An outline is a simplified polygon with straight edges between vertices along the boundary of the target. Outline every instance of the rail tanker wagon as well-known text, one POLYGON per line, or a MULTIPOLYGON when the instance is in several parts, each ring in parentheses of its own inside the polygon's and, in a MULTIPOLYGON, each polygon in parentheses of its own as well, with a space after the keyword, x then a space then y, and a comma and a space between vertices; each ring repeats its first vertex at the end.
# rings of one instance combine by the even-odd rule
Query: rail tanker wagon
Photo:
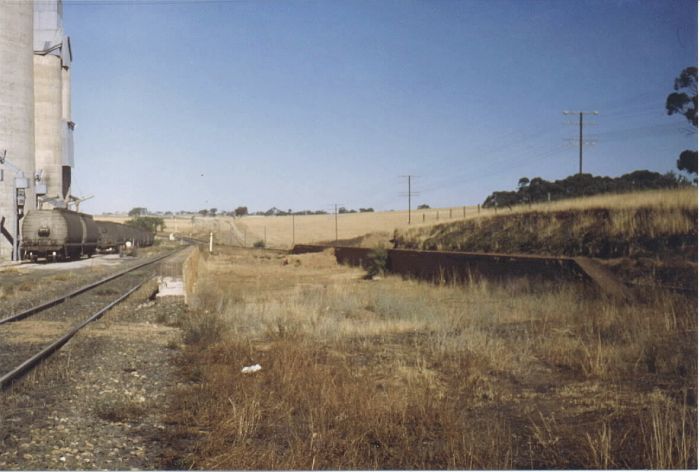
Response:
POLYGON ((125 243, 128 238, 128 227, 119 223, 104 221, 95 221, 99 232, 99 236, 97 246, 98 250, 105 252, 118 251, 125 243))
POLYGON ((54 209, 50 210, 30 210, 22 221, 22 258, 36 260, 43 257, 49 260, 63 260, 79 258, 85 255, 92 256, 96 251, 99 232, 97 225, 90 215, 63 209, 54 209))
POLYGON ((145 247, 153 245, 153 235, 150 231, 143 228, 131 226, 127 226, 131 232, 131 240, 134 245, 138 247, 145 247))

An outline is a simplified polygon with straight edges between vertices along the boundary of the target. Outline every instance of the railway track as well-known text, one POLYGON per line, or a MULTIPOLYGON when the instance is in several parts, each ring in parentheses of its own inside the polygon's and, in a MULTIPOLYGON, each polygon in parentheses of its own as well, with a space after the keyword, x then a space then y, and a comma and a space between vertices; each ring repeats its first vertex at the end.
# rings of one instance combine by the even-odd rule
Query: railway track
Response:
POLYGON ((144 262, 128 268, 100 279, 94 282, 87 284, 69 292, 69 293, 56 297, 46 302, 33 306, 29 308, 12 314, 6 317, 0 319, 0 325, 11 322, 21 320, 59 304, 64 302, 80 294, 118 278, 126 274, 147 266, 151 265, 170 256, 180 249, 179 248, 164 255, 157 256, 144 262))
POLYGON ((149 269, 155 264, 179 252, 183 248, 179 248, 76 289, 69 293, 4 318, 0 322, 6 326, 0 327, 0 389, 5 389, 59 349, 84 327, 103 316, 106 312, 125 299, 152 278, 154 272, 149 269), (31 339, 22 344, 15 344, 8 329, 11 323, 16 326, 24 323, 43 323, 49 332, 60 331, 59 337, 53 334, 50 341, 31 339), (101 290, 93 290, 100 286, 101 290))

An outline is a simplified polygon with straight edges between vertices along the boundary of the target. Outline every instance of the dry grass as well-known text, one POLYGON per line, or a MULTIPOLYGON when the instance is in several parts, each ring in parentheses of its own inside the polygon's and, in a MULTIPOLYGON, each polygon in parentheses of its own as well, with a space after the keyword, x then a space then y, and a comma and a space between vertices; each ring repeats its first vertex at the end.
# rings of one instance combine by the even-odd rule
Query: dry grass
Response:
POLYGON ((482 283, 467 286, 433 285, 390 277, 377 281, 363 281, 359 271, 308 263, 282 265, 285 257, 252 251, 228 251, 201 262, 195 310, 182 322, 189 342, 183 353, 182 372, 191 382, 174 393, 171 415, 176 419, 175 435, 199 438, 190 450, 165 466, 177 464, 201 468, 285 469, 378 468, 605 468, 609 467, 660 468, 694 467, 696 463, 697 309, 689 300, 663 295, 647 304, 625 306, 583 296, 570 287, 532 287, 527 282, 500 286, 482 283), (261 372, 241 374, 241 367, 261 363, 261 372))
POLYGON ((606 194, 532 205, 531 208, 519 207, 520 211, 537 210, 563 211, 572 210, 583 210, 593 208, 606 208, 615 210, 645 207, 661 209, 690 208, 697 208, 698 195, 696 187, 686 187, 688 188, 661 190, 651 190, 618 194, 606 194))
MULTIPOLYGON (((207 239, 210 231, 214 234, 216 244, 251 247, 257 241, 264 241, 269 248, 290 248, 293 241, 297 244, 335 241, 335 214, 294 216, 294 237, 292 235, 292 216, 248 216, 236 219, 224 216, 212 217, 165 217, 166 233, 174 233, 207 239)), ((514 207, 508 210, 499 210, 497 214, 517 214, 533 212, 581 211, 596 208, 605 208, 613 211, 612 230, 623 237, 639 225, 631 211, 640 208, 650 208, 658 216, 651 221, 649 231, 659 233, 684 231, 688 224, 684 212, 697 210, 697 188, 688 188, 677 190, 664 190, 605 195, 514 207)), ((403 233, 410 228, 424 228, 447 222, 487 218, 496 214, 493 209, 478 211, 476 206, 457 207, 412 211, 412 224, 408 226, 408 214, 407 210, 338 215, 338 238, 342 241, 352 241, 366 247, 375 247, 379 242, 388 243, 396 229, 403 233)), ((123 222, 130 218, 124 216, 98 216, 99 220, 123 222)))
POLYGON ((541 253, 557 255, 608 257, 644 256, 648 257, 676 255, 694 261, 697 257, 697 189, 654 191, 593 197, 515 208, 511 211, 492 212, 480 218, 400 231, 396 240, 401 247, 445 250, 473 251, 541 253))

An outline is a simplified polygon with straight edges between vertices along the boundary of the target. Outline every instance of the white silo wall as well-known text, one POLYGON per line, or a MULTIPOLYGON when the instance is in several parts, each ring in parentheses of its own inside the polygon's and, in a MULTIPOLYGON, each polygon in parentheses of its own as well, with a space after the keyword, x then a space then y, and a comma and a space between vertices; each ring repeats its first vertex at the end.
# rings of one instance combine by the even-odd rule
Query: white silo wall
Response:
MULTIPOLYGON (((0 12, 0 87, 0 153, 7 149, 7 160, 22 170, 31 185, 27 190, 25 212, 34 207, 35 198, 33 190, 34 158, 34 102, 33 79, 33 2, 3 2, 0 12)), ((4 227, 12 234, 16 223, 14 208, 14 184, 15 172, 6 164, 0 166, 4 170, 3 180, 0 184, 0 218, 5 217, 4 227)), ((0 235, 0 260, 10 260, 12 252, 12 246, 3 235, 0 235)))
MULTIPOLYGON (((71 72, 70 67, 65 60, 62 69, 62 117, 63 139, 63 158, 62 163, 64 172, 66 171, 72 172, 74 165, 74 154, 73 131, 74 125, 71 114, 71 72)), ((65 172, 63 184, 65 190, 70 194, 71 175, 66 176, 65 172), (66 177, 69 179, 66 181, 66 177)), ((67 57, 64 53, 63 58, 67 57)))
POLYGON ((42 179, 47 188, 47 196, 61 198, 63 150, 63 131, 62 127, 63 103, 63 92, 61 58, 54 55, 34 55, 34 95, 35 113, 34 118, 35 130, 36 170, 43 171, 42 179))
POLYGON ((71 81, 70 68, 65 66, 62 70, 62 108, 63 106, 62 114, 62 119, 68 122, 72 121, 71 112, 71 81))
POLYGON ((34 35, 35 117, 36 149, 36 170, 42 172, 42 177, 47 191, 46 196, 55 202, 65 200, 70 182, 70 168, 73 164, 72 151, 72 124, 70 120, 70 72, 71 58, 70 43, 63 30, 63 8, 61 0, 43 0, 34 4, 34 35))

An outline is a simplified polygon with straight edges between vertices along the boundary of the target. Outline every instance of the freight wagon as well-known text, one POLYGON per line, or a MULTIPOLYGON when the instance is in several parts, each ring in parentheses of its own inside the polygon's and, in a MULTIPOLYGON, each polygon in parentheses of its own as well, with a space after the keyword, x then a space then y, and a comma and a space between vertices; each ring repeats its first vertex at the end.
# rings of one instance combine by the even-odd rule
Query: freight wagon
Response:
POLYGON ((54 209, 50 210, 30 210, 22 220, 22 258, 34 261, 40 258, 53 261, 79 258, 83 256, 92 256, 96 251, 99 232, 97 225, 90 215, 63 209, 54 209))
POLYGON ((75 259, 85 256, 91 257, 96 251, 107 252, 121 252, 124 248, 152 246, 155 237, 150 231, 137 227, 112 222, 96 221, 89 215, 64 209, 53 209, 51 210, 30 210, 23 219, 22 228, 22 258, 34 261, 41 259, 52 261, 75 259))
POLYGON ((99 237, 97 247, 100 252, 118 252, 127 247, 144 247, 153 245, 153 234, 149 231, 142 228, 106 221, 96 221, 99 231, 99 237))

